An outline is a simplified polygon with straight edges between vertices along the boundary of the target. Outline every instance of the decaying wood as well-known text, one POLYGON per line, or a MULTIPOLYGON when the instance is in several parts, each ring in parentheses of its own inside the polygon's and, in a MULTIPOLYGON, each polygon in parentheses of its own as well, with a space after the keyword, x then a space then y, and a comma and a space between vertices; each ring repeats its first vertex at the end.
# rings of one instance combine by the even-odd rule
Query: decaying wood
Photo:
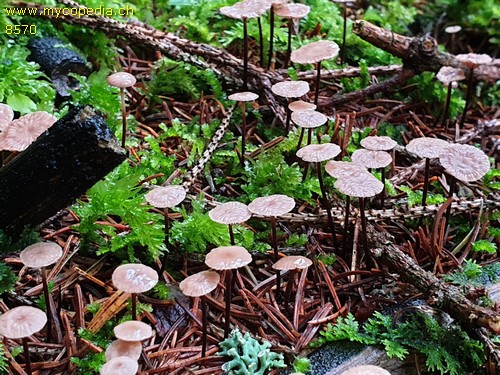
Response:
POLYGON ((500 333, 500 314, 496 311, 479 306, 470 301, 458 287, 446 283, 429 272, 423 269, 409 256, 393 245, 393 240, 387 232, 381 232, 371 225, 370 230, 370 238, 372 241, 372 248, 371 252, 374 258, 381 263, 387 266, 391 272, 398 273, 402 281, 412 285, 425 295, 430 305, 438 307, 447 313, 461 324, 467 327, 483 327, 488 329, 497 334, 500 333))
MULTIPOLYGON (((469 69, 459 60, 452 54, 438 50, 438 44, 436 40, 429 35, 418 37, 407 37, 382 28, 363 20, 354 21, 353 28, 353 33, 377 47, 382 49, 403 60, 403 67, 414 70, 416 74, 426 71, 437 72, 443 66, 450 66, 460 68, 468 71, 469 69)), ((500 68, 497 61, 492 61, 492 63, 481 67, 474 70, 474 76, 476 80, 494 82, 500 78, 500 68)))
POLYGON ((75 107, 63 118, 58 121, 25 150, 0 170, 0 228, 13 235, 18 235, 26 225, 38 225, 72 203, 125 159, 125 151, 120 148, 115 138, 102 117, 97 114, 89 107, 75 107))

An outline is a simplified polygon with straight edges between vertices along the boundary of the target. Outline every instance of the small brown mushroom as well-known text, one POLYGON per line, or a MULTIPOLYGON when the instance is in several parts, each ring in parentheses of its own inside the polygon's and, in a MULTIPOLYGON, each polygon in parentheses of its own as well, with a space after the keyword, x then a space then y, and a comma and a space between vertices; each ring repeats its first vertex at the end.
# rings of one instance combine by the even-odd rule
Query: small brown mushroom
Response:
POLYGON ((49 342, 52 334, 52 303, 49 292, 46 267, 53 264, 59 260, 63 254, 62 249, 58 244, 51 242, 39 242, 26 247, 19 255, 21 261, 26 267, 35 268, 41 268, 42 284, 46 308, 46 312, 48 321, 47 328, 47 335, 49 342))
POLYGON ((314 110, 315 111, 296 111, 292 112, 291 117, 292 121, 301 128, 301 132, 299 138, 297 149, 299 149, 301 146, 304 134, 304 129, 308 128, 308 134, 307 145, 311 144, 312 140, 312 129, 319 127, 325 124, 329 119, 323 114, 319 112, 314 110))
POLYGON ((126 118, 125 97, 124 88, 133 87, 136 83, 136 78, 132 74, 125 72, 117 72, 107 77, 107 81, 110 86, 116 87, 120 89, 121 106, 122 120, 122 138, 121 147, 125 149, 126 133, 127 128, 126 125, 126 118))
POLYGON ((106 361, 109 361, 114 358, 123 356, 128 357, 133 360, 138 361, 141 355, 143 349, 142 345, 140 341, 126 341, 118 339, 112 342, 106 349, 105 353, 106 361))
POLYGON ((238 268, 248 265, 253 260, 250 254, 244 247, 238 246, 225 246, 221 247, 218 247, 212 250, 206 255, 205 262, 206 265, 213 269, 223 271, 225 272, 226 290, 225 294, 226 298, 225 320, 224 333, 224 338, 227 338, 229 334, 232 286, 233 270, 234 270, 236 274, 238 268))
POLYGON ((360 164, 352 162, 342 161, 337 161, 331 160, 326 163, 325 168, 326 171, 331 177, 336 178, 349 177, 353 175, 357 175, 361 173, 369 173, 366 167, 360 164))
POLYGON ((117 267, 112 274, 112 281, 116 288, 127 293, 131 293, 132 309, 132 319, 137 320, 137 293, 143 293, 153 288, 158 283, 158 273, 152 268, 142 264, 125 264, 117 267))
POLYGON ((117 339, 128 342, 140 342, 145 340, 149 338, 153 335, 153 331, 150 325, 140 321, 135 320, 131 320, 122 323, 114 327, 113 331, 117 339))
POLYGON ((0 335, 13 339, 22 339, 24 354, 26 365, 26 374, 31 375, 32 373, 28 341, 28 337, 40 331, 45 325, 47 321, 47 315, 40 309, 28 306, 20 306, 9 310, 0 316, 0 335))
POLYGON ((247 205, 239 202, 226 202, 209 211, 209 217, 214 221, 218 223, 228 225, 231 245, 235 246, 234 234, 233 230, 232 225, 242 223, 246 221, 251 217, 251 213, 248 209, 247 205))
POLYGON ((298 101, 289 102, 288 107, 292 112, 297 111, 303 111, 314 110, 318 107, 315 104, 307 102, 300 100, 296 100, 298 101))
MULTIPOLYGON (((272 92, 276 95, 286 98, 288 105, 290 102, 290 98, 297 98, 301 97, 306 94, 309 90, 309 85, 307 81, 289 81, 279 82, 275 84, 271 87, 272 92)), ((285 133, 288 134, 289 130, 290 121, 291 115, 291 110, 287 105, 287 116, 286 120, 285 133)))
POLYGON ((228 96, 228 99, 233 100, 238 102, 240 106, 242 115, 242 126, 241 130, 242 134, 242 144, 241 157, 240 162, 241 160, 241 166, 244 166, 244 161, 246 145, 246 102, 250 102, 254 101, 258 98, 257 94, 250 92, 239 92, 228 96))
POLYGON ((205 357, 206 353, 207 339, 207 314, 206 301, 204 297, 215 289, 220 281, 220 277, 218 273, 213 271, 203 271, 196 274, 189 276, 179 283, 179 287, 184 295, 194 297, 200 297, 201 301, 202 319, 202 347, 201 356, 205 357))
POLYGON ((291 61, 300 64, 316 64, 317 73, 314 104, 318 105, 319 90, 321 71, 321 62, 324 60, 333 58, 337 56, 339 52, 339 48, 337 44, 331 41, 321 40, 301 47, 291 53, 291 61))

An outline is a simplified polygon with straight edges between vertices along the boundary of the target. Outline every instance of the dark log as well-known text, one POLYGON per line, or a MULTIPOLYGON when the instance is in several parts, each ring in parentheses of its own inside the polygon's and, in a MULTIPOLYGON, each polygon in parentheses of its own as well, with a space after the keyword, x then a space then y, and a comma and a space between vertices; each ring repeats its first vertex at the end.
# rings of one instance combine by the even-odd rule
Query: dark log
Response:
POLYGON ((391 272, 395 272, 399 274, 402 281, 412 285, 425 295, 430 305, 437 307, 448 313, 451 317, 455 319, 463 326, 468 328, 473 327, 484 327, 496 334, 500 334, 500 314, 496 311, 477 305, 470 301, 458 287, 448 284, 431 273, 423 269, 409 256, 393 245, 393 240, 389 234, 383 230, 377 231, 374 226, 370 226, 370 238, 373 242, 371 252, 373 257, 378 261, 388 267, 391 272))
POLYGON ((14 236, 18 235, 26 225, 35 226, 43 222, 73 202, 126 158, 125 150, 123 150, 102 117, 94 112, 92 108, 87 106, 74 108, 38 138, 33 144, 0 170, 0 228, 14 236))
POLYGON ((68 89, 78 89, 78 81, 68 75, 74 73, 85 76, 90 75, 90 70, 84 58, 74 51, 65 47, 63 42, 56 38, 50 37, 32 39, 27 46, 31 53, 29 59, 39 64, 42 71, 50 77, 56 89, 57 93, 63 97, 70 97, 68 89))

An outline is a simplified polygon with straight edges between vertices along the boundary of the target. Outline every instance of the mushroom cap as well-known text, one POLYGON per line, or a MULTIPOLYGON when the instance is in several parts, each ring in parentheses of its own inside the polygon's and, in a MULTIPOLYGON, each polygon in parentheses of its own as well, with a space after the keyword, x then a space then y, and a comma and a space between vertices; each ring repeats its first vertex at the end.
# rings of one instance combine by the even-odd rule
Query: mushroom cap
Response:
POLYGON ((327 122, 328 118, 323 114, 317 111, 313 110, 314 111, 296 111, 292 112, 291 117, 292 121, 297 125, 304 128, 315 128, 323 125, 327 122))
POLYGON ((250 0, 238 2, 231 6, 220 7, 219 12, 228 17, 236 19, 253 18, 258 18, 267 11, 270 7, 270 2, 250 0))
POLYGON ((132 321, 127 321, 115 326, 113 330, 116 337, 122 341, 133 342, 139 342, 145 340, 149 338, 153 335, 153 331, 151 326, 143 322, 135 320, 130 320, 132 321))
POLYGON ((295 203, 294 199, 285 195, 279 194, 276 194, 268 196, 255 198, 248 206, 248 209, 253 213, 258 215, 267 216, 279 216, 285 214, 289 212, 295 207, 295 203))
POLYGON ((307 102, 301 100, 297 100, 292 102, 288 104, 288 108, 293 112, 294 111, 305 111, 314 110, 318 107, 315 104, 307 102))
POLYGON ((107 348, 105 352, 106 361, 109 361, 114 358, 123 356, 128 357, 133 360, 138 361, 140 357, 143 348, 140 341, 126 341, 118 339, 112 342, 107 348))
POLYGON ((303 147, 296 152, 296 155, 306 162, 320 162, 332 159, 336 157, 342 151, 338 145, 331 143, 325 143, 323 144, 313 144, 303 147))
POLYGON ((347 176, 347 177, 364 173, 369 174, 369 173, 366 167, 360 164, 352 162, 342 161, 335 161, 331 160, 326 163, 325 168, 326 172, 331 176, 335 178, 341 178, 347 176))
POLYGON ((306 17, 310 11, 310 7, 306 5, 298 3, 285 3, 279 5, 274 9, 274 13, 278 16, 289 19, 298 19, 306 17))
POLYGON ((390 373, 386 370, 378 366, 370 365, 363 365, 359 366, 353 367, 343 372, 341 375, 390 375, 390 373))
POLYGON ((37 308, 29 306, 20 306, 9 310, 0 316, 0 335, 13 339, 23 338, 34 334, 35 333, 40 331, 45 325, 47 321, 47 317, 45 312, 37 308))
POLYGON ((151 205, 158 208, 170 208, 175 206, 182 202, 186 198, 186 193, 185 189, 181 186, 177 185, 171 185, 165 186, 157 187, 147 193, 145 196, 146 201, 151 205))
POLYGON ((110 86, 121 88, 125 88, 133 86, 136 84, 136 79, 132 74, 125 72, 117 72, 107 77, 107 81, 110 86))
POLYGON ((369 150, 381 151, 385 151, 392 150, 398 143, 388 136, 369 136, 361 140, 361 146, 369 150))
POLYGON ((56 262, 60 259, 63 253, 62 249, 57 243, 51 242, 41 242, 30 245, 23 250, 19 255, 21 261, 25 266, 33 268, 39 268, 48 266, 56 262))
POLYGON ((486 54, 485 54, 466 53, 468 54, 460 54, 455 56, 456 58, 469 68, 474 68, 480 65, 492 63, 493 59, 492 57, 486 54))
POLYGON ((48 112, 40 111, 23 116, 18 119, 11 121, 3 130, 0 136, 0 150, 17 151, 22 151, 29 147, 39 136, 54 124, 58 120, 48 112))
POLYGON ((260 96, 252 92, 240 92, 229 95, 227 99, 232 100, 240 102, 250 102, 255 100, 260 96))
POLYGON ((187 277, 182 281, 180 282, 179 286, 183 294, 187 296, 196 297, 204 296, 214 290, 217 286, 220 280, 220 277, 218 273, 213 271, 203 271, 187 277))
POLYGON ((228 202, 220 205, 208 212, 209 217, 214 221, 221 224, 237 224, 242 223, 246 221, 251 217, 251 213, 248 209, 247 205, 239 202, 228 202))
POLYGON ((158 273, 152 268, 142 264, 136 263, 138 264, 126 264, 118 266, 114 271, 112 275, 112 281, 116 288, 127 293, 143 293, 153 288, 158 283, 158 273))
POLYGON ((11 107, 6 104, 0 103, 0 131, 4 129, 12 121, 14 117, 14 113, 11 107))
POLYGON ((436 138, 421 137, 413 139, 406 145, 406 149, 410 152, 415 154, 421 158, 435 158, 439 157, 441 153, 443 148, 449 145, 446 141, 436 138))
POLYGON ((301 256, 286 256, 281 258, 275 263, 274 263, 272 267, 277 270, 290 270, 303 269, 307 268, 312 264, 311 260, 305 257, 301 256))
POLYGON ((443 30, 447 33, 452 34, 457 33, 462 30, 462 27, 459 25, 450 25, 452 26, 448 26, 443 30))
POLYGON ((334 185, 336 189, 342 193, 350 196, 359 198, 364 197, 372 197, 380 193, 383 189, 384 185, 376 178, 372 175, 368 173, 360 173, 360 174, 348 177, 344 175, 342 178, 338 178, 334 185))
POLYGON ((122 356, 120 357, 116 357, 110 360, 103 365, 100 371, 100 375, 133 375, 137 374, 138 370, 138 362, 126 356, 122 356))
POLYGON ((334 58, 338 55, 339 51, 339 46, 334 42, 325 40, 322 40, 305 45, 294 51, 292 51, 290 58, 292 62, 300 64, 316 63, 323 60, 334 58))
POLYGON ((250 263, 252 260, 251 254, 243 247, 239 246, 223 246, 212 249, 206 256, 205 260, 205 264, 211 268, 217 270, 221 270, 236 269, 244 266, 250 263))
POLYGON ((443 66, 438 72, 436 76, 437 79, 444 84, 447 85, 452 82, 455 82, 463 80, 466 78, 463 70, 458 68, 455 68, 447 66, 443 66))
POLYGON ((451 144, 441 150, 442 152, 439 157, 439 161, 446 171, 459 180, 465 182, 475 181, 480 179, 490 170, 490 164, 488 156, 481 150, 473 146, 458 144, 451 144))
POLYGON ((392 156, 385 151, 378 151, 362 149, 355 150, 351 156, 352 161, 356 163, 361 164, 368 168, 384 168, 389 165, 392 161, 392 156))
POLYGON ((276 95, 287 98, 297 98, 302 96, 306 94, 310 90, 308 82, 299 80, 297 81, 287 81, 279 82, 275 84, 271 87, 272 92, 276 95))

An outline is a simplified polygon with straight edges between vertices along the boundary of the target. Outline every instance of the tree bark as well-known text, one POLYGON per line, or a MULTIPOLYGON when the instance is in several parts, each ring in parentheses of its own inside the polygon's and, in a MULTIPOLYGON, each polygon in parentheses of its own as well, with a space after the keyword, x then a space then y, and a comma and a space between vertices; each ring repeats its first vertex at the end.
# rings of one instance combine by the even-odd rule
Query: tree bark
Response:
POLYGON ((75 107, 63 118, 58 121, 25 150, 0 170, 0 228, 14 236, 18 235, 25 226, 37 226, 73 202, 126 158, 125 150, 120 148, 116 139, 102 117, 96 114, 91 107, 75 107))

